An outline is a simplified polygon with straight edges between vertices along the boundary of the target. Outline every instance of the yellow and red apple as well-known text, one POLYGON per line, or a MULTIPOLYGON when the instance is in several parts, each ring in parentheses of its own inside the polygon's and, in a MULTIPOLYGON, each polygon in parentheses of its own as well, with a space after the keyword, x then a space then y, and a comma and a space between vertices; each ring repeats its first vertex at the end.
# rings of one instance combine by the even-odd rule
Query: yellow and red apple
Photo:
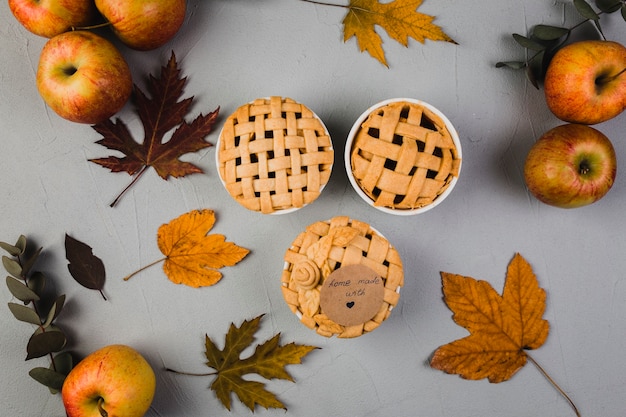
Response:
POLYGON ((102 348, 90 354, 77 364, 66 377, 62 389, 62 400, 68 417, 142 417, 148 410, 153 400, 156 386, 156 379, 153 369, 141 354, 131 347, 124 345, 111 345, 102 348))
POLYGON ((619 115, 626 107, 626 47, 617 42, 604 40, 586 40, 572 43, 558 50, 551 60, 546 71, 544 82, 544 90, 546 103, 555 116, 566 122, 584 124, 595 124, 606 121, 619 115))
POLYGON ((95 124, 105 120, 119 111, 129 99, 133 86, 131 72, 126 61, 118 49, 106 39, 89 31, 71 31, 53 37, 45 44, 41 53, 36 78, 38 91, 48 106, 60 116, 73 122, 95 124))
POLYGON ((29 31, 37 35, 50 38, 73 28, 83 26, 90 24, 96 15, 96 9, 93 0, 8 0, 9 7, 16 19, 29 31))
POLYGON ((176 35, 183 23, 186 12, 186 0, 145 0, 139 1, 117 0, 95 0, 95 4, 100 13, 110 22, 114 32, 124 44, 134 49, 141 50, 150 50, 162 46, 176 35))
POLYGON ((601 132, 587 125, 577 124, 565 124, 556 127, 543 134, 532 146, 526 158, 524 169, 524 178, 529 191, 540 201, 549 205, 564 208, 574 208, 594 203, 606 195, 613 185, 616 175, 617 166, 616 155, 611 141, 601 132))

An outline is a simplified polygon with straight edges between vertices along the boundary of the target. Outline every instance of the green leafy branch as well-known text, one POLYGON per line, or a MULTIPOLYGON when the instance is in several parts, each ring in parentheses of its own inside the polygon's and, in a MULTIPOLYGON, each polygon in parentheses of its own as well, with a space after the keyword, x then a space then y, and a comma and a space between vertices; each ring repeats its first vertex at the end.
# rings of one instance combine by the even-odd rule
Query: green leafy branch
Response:
POLYGON ((547 66, 553 54, 569 40, 572 33, 577 29, 588 23, 592 22, 604 40, 605 38, 600 21, 602 15, 620 11, 623 18, 626 22, 626 0, 595 0, 595 4, 599 11, 595 10, 586 0, 573 0, 574 7, 583 20, 570 27, 565 27, 540 24, 533 27, 527 36, 515 33, 511 34, 515 41, 528 51, 526 60, 502 61, 496 63, 496 68, 508 68, 525 71, 527 77, 535 88, 539 89, 539 80, 543 79, 547 66))
POLYGON ((61 389, 64 379, 73 366, 73 360, 69 352, 63 351, 67 343, 66 335, 54 322, 64 307, 65 295, 59 295, 47 310, 44 306, 43 296, 46 282, 46 278, 43 272, 32 270, 43 249, 39 248, 31 253, 27 253, 27 239, 22 234, 14 245, 0 241, 0 247, 10 254, 2 256, 2 264, 9 275, 6 278, 6 284, 10 292, 19 302, 8 302, 8 308, 17 320, 37 326, 28 341, 26 360, 49 356, 51 365, 47 368, 43 367, 35 367, 28 373, 32 378, 49 388, 52 393, 57 393, 61 389))

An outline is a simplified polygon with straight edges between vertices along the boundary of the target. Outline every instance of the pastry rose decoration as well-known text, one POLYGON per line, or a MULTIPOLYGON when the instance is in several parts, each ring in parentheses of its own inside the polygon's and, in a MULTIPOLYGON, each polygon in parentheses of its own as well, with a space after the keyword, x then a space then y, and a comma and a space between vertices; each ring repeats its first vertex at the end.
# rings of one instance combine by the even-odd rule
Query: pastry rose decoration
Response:
POLYGON ((296 264, 295 265, 292 272, 292 278, 300 290, 309 290, 315 288, 319 282, 321 274, 319 269, 315 262, 309 259, 303 261, 296 264))

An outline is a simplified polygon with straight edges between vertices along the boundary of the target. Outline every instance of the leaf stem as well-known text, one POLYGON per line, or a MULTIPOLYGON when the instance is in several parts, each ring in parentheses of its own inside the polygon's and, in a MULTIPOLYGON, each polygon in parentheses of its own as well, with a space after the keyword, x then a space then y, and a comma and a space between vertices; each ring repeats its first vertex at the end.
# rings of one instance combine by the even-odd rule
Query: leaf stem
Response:
POLYGON ((348 8, 348 6, 344 5, 335 4, 331 3, 323 2, 312 0, 300 0, 302 1, 320 5, 337 7, 348 8))
MULTIPOLYGON (((188 376, 201 376, 203 377, 208 376, 212 376, 217 374, 217 372, 201 373, 193 373, 189 372, 179 371, 169 368, 165 367, 167 368, 164 368, 165 371, 188 376)), ((306 1, 308 0, 304 0, 302 1, 306 1)))
POLYGON ((148 167, 148 165, 144 165, 141 170, 137 173, 133 179, 121 192, 114 200, 110 205, 110 207, 114 207, 125 193, 131 188, 146 171, 148 167))
POLYGON ((549 375, 538 363, 534 358, 526 353, 527 358, 529 359, 542 374, 557 390, 568 402, 574 411, 577 417, 582 417, 579 411, 574 403, 571 399, 564 391, 549 375))
POLYGON ((146 265, 135 271, 123 278, 124 281, 127 281, 135 275, 161 262, 165 261, 168 257, 164 257, 162 258, 157 260, 146 265))

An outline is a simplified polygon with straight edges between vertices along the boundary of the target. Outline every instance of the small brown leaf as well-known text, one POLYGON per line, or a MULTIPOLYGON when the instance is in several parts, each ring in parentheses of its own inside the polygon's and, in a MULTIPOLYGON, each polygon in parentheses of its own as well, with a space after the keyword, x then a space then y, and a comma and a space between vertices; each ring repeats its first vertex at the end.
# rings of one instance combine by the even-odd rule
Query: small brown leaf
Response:
POLYGON ((89 289, 98 290, 104 299, 106 300, 103 290, 106 276, 105 271, 105 267, 101 259, 94 255, 90 246, 66 234, 65 239, 66 258, 69 262, 68 269, 73 278, 81 285, 89 289))

